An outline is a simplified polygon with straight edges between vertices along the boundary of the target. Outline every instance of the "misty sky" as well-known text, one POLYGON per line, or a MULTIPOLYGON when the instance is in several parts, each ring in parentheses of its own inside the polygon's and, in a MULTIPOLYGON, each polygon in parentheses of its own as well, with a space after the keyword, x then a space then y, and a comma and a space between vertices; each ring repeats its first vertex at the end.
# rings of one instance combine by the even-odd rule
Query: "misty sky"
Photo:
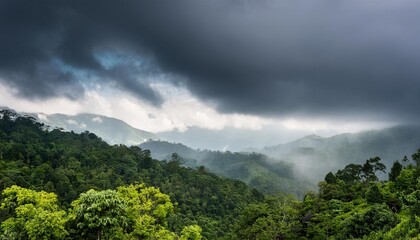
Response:
POLYGON ((417 123, 420 117, 420 14, 420 2, 413 0, 354 0, 350 1, 338 0, 214 0, 210 1, 182 0, 173 1, 149 0, 0 0, 0 104, 20 111, 75 114, 81 112, 97 113, 119 118, 138 128, 155 132, 176 130, 185 131, 191 127, 215 130, 232 129, 250 131, 284 130, 330 134, 340 132, 346 132, 406 123, 417 123))

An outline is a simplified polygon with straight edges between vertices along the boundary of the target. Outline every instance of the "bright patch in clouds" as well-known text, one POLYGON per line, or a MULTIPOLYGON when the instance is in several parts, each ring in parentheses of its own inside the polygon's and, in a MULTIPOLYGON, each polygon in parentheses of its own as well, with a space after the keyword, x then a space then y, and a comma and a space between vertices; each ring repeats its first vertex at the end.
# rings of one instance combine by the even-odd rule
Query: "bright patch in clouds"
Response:
MULTIPOLYGON (((104 115, 121 119, 133 126, 147 131, 156 132, 169 131, 173 130, 184 131, 193 126, 218 130, 228 127, 255 129, 260 129, 266 124, 267 120, 259 117, 236 114, 220 114, 213 107, 208 104, 206 105, 195 98, 185 89, 168 84, 156 83, 150 86, 161 93, 165 100, 164 104, 158 108, 144 102, 125 92, 118 90, 107 89, 107 86, 98 87, 92 90, 87 90, 85 96, 81 99, 73 101, 65 98, 53 98, 45 100, 29 100, 16 97, 13 89, 0 85, 0 100, 2 105, 10 107, 18 111, 25 112, 61 113, 65 114, 92 113, 104 115)), ((92 121, 100 123, 103 120, 99 118, 93 118, 92 121)), ((77 121, 68 123, 78 125, 77 121)))
POLYGON ((78 125, 77 121, 73 120, 74 119, 70 119, 66 121, 68 122, 67 123, 71 124, 72 125, 76 125, 77 126, 78 125))
MULTIPOLYGON (((266 118, 255 116, 239 114, 222 114, 217 112, 214 105, 200 101, 184 88, 166 83, 154 83, 149 86, 159 92, 165 100, 161 107, 155 107, 123 91, 105 85, 88 90, 83 98, 76 100, 70 100, 66 98, 52 98, 44 100, 29 100, 15 96, 15 90, 4 86, 0 85, 0 104, 22 112, 41 112, 49 114, 56 113, 70 114, 87 113, 92 113, 104 115, 120 119, 137 128, 156 133, 175 130, 180 131, 185 131, 190 127, 197 127, 215 130, 221 130, 228 127, 242 129, 260 130, 269 128, 275 131, 281 129, 287 129, 314 133, 325 136, 345 132, 355 132, 375 128, 388 127, 391 123, 347 122, 336 122, 319 120, 285 119, 266 118)), ((93 118, 92 121, 100 123, 102 118, 93 118)), ((77 121, 69 124, 78 125, 77 121)))
POLYGON ((367 130, 380 129, 388 127, 395 125, 395 123, 389 122, 373 122, 365 121, 367 122, 359 121, 351 121, 353 122, 345 121, 334 121, 311 119, 287 119, 280 122, 286 128, 292 130, 300 130, 307 131, 311 132, 315 134, 327 136, 339 133, 351 133, 363 131, 367 130))
POLYGON ((102 123, 103 122, 102 118, 98 117, 94 117, 93 119, 92 117, 92 122, 102 123))

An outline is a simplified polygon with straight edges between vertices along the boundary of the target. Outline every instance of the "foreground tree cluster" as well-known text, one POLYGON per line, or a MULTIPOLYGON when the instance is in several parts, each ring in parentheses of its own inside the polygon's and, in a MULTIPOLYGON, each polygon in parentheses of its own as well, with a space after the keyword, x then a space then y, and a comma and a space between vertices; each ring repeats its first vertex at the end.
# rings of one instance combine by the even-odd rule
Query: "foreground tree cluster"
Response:
POLYGON ((2 239, 29 239, 33 240, 46 239, 148 239, 164 239, 197 240, 201 239, 201 227, 194 225, 185 227, 179 236, 167 229, 167 216, 173 212, 173 206, 168 195, 161 193, 159 189, 152 187, 145 187, 142 183, 125 187, 120 187, 116 190, 105 190, 101 191, 91 190, 81 194, 79 198, 71 203, 71 207, 66 211, 59 207, 57 197, 54 193, 39 192, 16 186, 5 189, 2 194, 3 199, 0 209, 9 213, 9 217, 1 223, 2 239))

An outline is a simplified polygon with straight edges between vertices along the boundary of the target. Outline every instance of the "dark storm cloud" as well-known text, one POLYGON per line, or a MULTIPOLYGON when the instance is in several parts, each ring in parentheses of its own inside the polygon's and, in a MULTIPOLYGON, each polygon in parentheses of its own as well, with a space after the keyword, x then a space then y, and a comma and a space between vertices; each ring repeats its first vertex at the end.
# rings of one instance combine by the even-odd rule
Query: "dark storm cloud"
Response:
POLYGON ((0 68, 2 76, 23 92, 30 92, 35 96, 48 96, 64 93, 51 90, 76 88, 81 84, 72 71, 64 71, 55 60, 76 70, 88 72, 107 82, 117 82, 118 86, 156 104, 162 101, 159 95, 151 90, 144 76, 156 71, 175 75, 174 79, 182 78, 187 87, 198 97, 217 103, 220 111, 269 115, 324 116, 342 115, 351 116, 356 115, 417 120, 420 115, 418 104, 420 100, 420 58, 420 3, 408 0, 402 1, 381 0, 365 1, 342 1, 320 0, 315 1, 233 0, 198 1, 192 0, 166 1, 161 0, 145 1, 123 0, 119 1, 103 0, 80 1, 48 0, 35 1, 25 0, 0 0, 0 68), (153 69, 145 73, 135 64, 125 61, 106 68, 95 55, 105 49, 125 52, 133 56, 151 61, 153 69), (39 66, 56 66, 45 78, 39 66))
POLYGON ((103 66, 97 56, 103 50, 108 50, 110 44, 120 52, 122 48, 127 50, 123 44, 125 40, 123 34, 117 29, 126 30, 127 21, 120 21, 124 13, 124 7, 130 2, 126 0, 122 7, 111 5, 105 1, 79 1, 45 0, 36 1, 24 0, 0 0, 0 79, 16 89, 19 96, 31 98, 45 98, 57 96, 64 96, 74 99, 81 97, 84 93, 83 84, 88 85, 92 82, 98 82, 104 84, 112 83, 118 87, 127 90, 135 95, 152 103, 158 105, 162 102, 161 96, 152 90, 144 80, 149 74, 150 66, 144 67, 140 66, 134 61, 119 61, 110 66, 103 66))

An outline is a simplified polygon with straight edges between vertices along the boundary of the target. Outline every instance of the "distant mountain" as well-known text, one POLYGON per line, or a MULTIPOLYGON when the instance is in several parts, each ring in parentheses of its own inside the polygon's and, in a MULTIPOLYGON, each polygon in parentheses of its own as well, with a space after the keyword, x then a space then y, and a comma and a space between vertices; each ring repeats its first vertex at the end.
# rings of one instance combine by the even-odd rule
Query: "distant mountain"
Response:
POLYGON ((301 197, 309 190, 316 188, 305 179, 295 173, 293 164, 286 163, 281 161, 276 161, 260 153, 251 153, 225 152, 205 150, 195 150, 179 143, 171 143, 164 141, 148 141, 139 145, 141 148, 150 150, 153 158, 163 160, 171 160, 172 153, 177 153, 183 160, 183 164, 189 167, 196 168, 200 166, 204 166, 209 171, 225 177, 241 180, 251 186, 256 188, 261 191, 268 193, 274 193, 281 192, 294 194, 301 197))
POLYGON ((30 113, 26 113, 29 115, 44 123, 49 126, 62 128, 67 131, 73 131, 77 133, 88 131, 93 133, 100 137, 105 141, 110 144, 137 145, 150 139, 159 139, 159 137, 152 133, 135 128, 121 120, 96 114, 84 114, 72 115, 58 114, 30 113))
POLYGON ((311 135, 286 144, 277 145, 264 148, 260 152, 276 159, 294 164, 302 173, 315 179, 320 180, 330 171, 335 171, 342 168, 346 165, 352 163, 362 163, 369 158, 377 156, 381 157, 383 163, 390 167, 395 160, 402 159, 406 154, 409 158, 420 146, 420 126, 398 126, 382 130, 368 131, 359 133, 349 134, 341 134, 327 138, 323 138, 315 135, 311 135))

